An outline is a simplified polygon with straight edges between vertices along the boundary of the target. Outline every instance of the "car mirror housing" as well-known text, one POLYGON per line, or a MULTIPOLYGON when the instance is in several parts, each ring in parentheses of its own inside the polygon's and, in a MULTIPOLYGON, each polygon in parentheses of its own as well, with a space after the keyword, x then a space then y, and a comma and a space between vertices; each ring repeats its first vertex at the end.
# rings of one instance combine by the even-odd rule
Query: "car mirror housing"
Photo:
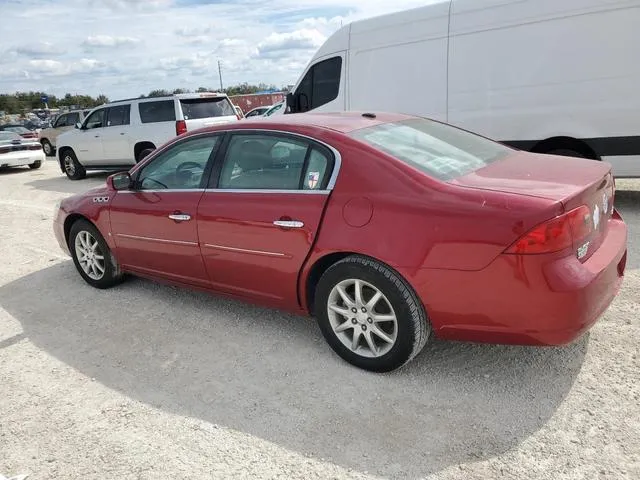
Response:
POLYGON ((108 186, 112 189, 117 191, 122 190, 127 190, 131 188, 133 183, 131 176, 128 172, 121 172, 109 176, 107 180, 108 186))

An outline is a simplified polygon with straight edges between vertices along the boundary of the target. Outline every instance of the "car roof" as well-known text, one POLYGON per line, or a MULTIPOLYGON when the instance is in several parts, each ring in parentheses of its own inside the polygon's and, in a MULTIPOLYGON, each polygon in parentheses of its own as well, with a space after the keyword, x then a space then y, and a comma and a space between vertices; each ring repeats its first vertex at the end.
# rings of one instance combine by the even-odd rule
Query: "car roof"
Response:
POLYGON ((322 128, 346 134, 360 129, 382 124, 402 121, 417 118, 409 115, 379 112, 337 112, 335 113, 306 113, 282 115, 275 117, 251 117, 237 124, 235 123, 204 129, 214 131, 233 128, 271 129, 284 128, 291 126, 302 126, 322 128))

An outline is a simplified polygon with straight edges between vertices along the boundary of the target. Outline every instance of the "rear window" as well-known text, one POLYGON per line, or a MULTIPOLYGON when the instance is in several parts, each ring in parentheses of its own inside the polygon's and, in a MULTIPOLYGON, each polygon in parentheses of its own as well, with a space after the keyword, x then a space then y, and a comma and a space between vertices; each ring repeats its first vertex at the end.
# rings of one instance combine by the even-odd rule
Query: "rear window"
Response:
POLYGON ((235 111, 231 103, 227 97, 223 97, 213 98, 209 97, 207 98, 181 99, 180 103, 182 107, 183 115, 185 120, 229 116, 236 116, 235 111))
POLYGON ((350 136, 383 151, 437 179, 445 181, 460 177, 482 168, 510 154, 513 150, 498 143, 445 124, 425 119, 412 119, 399 122, 382 124, 352 132, 350 136))
POLYGON ((174 100, 163 100, 161 101, 140 102, 138 105, 141 121, 143 123, 152 123, 174 121, 176 120, 174 100))

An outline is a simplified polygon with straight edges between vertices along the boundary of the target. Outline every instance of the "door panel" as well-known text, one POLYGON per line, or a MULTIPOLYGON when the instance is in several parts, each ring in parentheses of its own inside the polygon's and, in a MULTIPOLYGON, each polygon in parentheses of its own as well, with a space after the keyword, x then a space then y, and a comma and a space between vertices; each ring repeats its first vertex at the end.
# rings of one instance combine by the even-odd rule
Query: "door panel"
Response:
POLYGON ((191 191, 135 191, 119 192, 112 201, 110 214, 112 231, 115 238, 118 259, 124 267, 186 283, 208 286, 209 280, 205 269, 198 242, 196 215, 197 206, 203 194, 203 190, 191 191), (185 221, 175 221, 168 217, 173 214, 189 215, 192 219, 185 221))
POLYGON ((99 164, 103 161, 104 153, 102 142, 106 109, 105 108, 94 111, 83 124, 83 128, 78 131, 77 141, 74 142, 77 149, 76 154, 81 163, 86 165, 99 164))
POLYGON ((134 149, 131 143, 130 128, 130 105, 120 105, 108 109, 106 126, 103 130, 102 137, 102 141, 104 152, 104 159, 111 162, 117 163, 130 164, 134 164, 134 149))
POLYGON ((314 242, 328 196, 328 192, 265 192, 209 190, 204 193, 198 208, 198 234, 206 267, 215 289, 238 295, 251 297, 272 305, 295 309, 298 305, 297 288, 298 274, 314 242), (273 224, 278 220, 303 222, 302 228, 282 228, 273 224))

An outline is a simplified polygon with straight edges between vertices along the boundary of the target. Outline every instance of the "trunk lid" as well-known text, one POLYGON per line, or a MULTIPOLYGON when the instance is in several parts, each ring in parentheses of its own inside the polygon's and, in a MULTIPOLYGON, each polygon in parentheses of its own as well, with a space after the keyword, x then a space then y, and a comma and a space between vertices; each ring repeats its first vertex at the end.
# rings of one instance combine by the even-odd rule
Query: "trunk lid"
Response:
POLYGON ((575 254, 581 261, 585 261, 595 252, 602 242, 608 227, 608 221, 613 212, 614 184, 610 164, 592 160, 517 152, 502 160, 494 162, 480 169, 466 175, 449 180, 448 183, 469 188, 488 190, 548 199, 561 202, 566 212, 583 206, 587 207, 589 214, 585 214, 583 220, 589 227, 589 234, 574 245, 575 254))

